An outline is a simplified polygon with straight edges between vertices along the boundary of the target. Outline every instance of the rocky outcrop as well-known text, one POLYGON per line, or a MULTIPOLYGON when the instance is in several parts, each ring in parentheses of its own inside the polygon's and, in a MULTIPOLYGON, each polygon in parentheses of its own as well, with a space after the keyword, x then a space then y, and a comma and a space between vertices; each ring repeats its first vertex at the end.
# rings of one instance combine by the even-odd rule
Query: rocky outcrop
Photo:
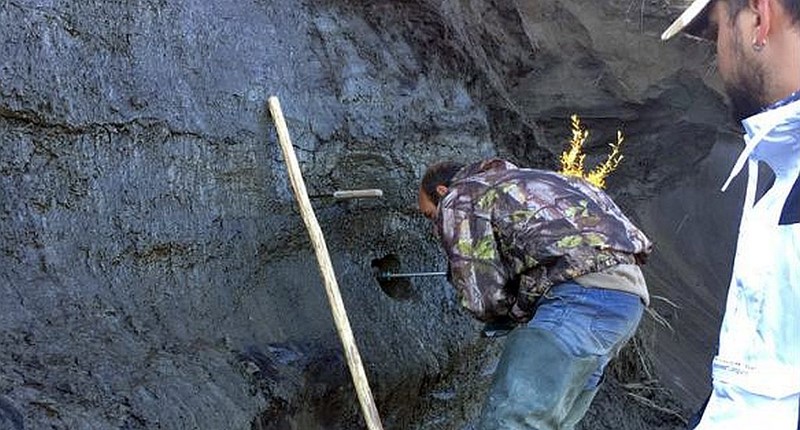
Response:
POLYGON ((310 192, 321 196, 338 189, 382 188, 383 199, 339 202, 320 196, 313 201, 332 255, 347 309, 386 428, 468 429, 503 342, 479 338, 479 325, 463 315, 444 279, 417 279, 411 295, 401 300, 385 295, 374 280, 370 263, 388 254, 399 255, 405 270, 441 270, 443 262, 426 221, 415 212, 417 182, 427 163, 444 158, 466 160, 498 155, 528 166, 552 168, 567 136, 569 114, 578 112, 592 131, 590 161, 599 160, 618 127, 626 133, 625 160, 608 189, 658 243, 646 273, 655 297, 653 307, 672 327, 646 322, 642 334, 616 367, 586 421, 586 428, 675 428, 681 420, 663 408, 684 414, 704 396, 721 302, 725 294, 736 221, 736 190, 721 197, 715 189, 739 144, 714 82, 712 48, 689 40, 661 43, 657 34, 677 12, 665 1, 409 1, 51 2, 17 0, 0 3, 0 302, 0 428, 252 429, 359 428, 363 425, 304 227, 295 207, 265 101, 269 95, 279 95, 310 192), (675 395, 648 392, 656 379, 675 395))

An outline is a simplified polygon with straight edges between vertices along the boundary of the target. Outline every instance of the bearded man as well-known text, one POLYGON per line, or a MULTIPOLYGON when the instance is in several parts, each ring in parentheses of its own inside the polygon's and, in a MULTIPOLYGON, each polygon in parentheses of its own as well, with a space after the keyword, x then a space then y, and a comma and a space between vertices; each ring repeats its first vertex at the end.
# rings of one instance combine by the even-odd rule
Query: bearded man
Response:
POLYGON ((695 428, 702 430, 754 429, 787 430, 800 429, 798 414, 800 407, 800 90, 800 0, 695 0, 661 37, 666 40, 681 31, 716 42, 718 70, 736 117, 743 120, 745 147, 723 188, 747 165, 749 178, 726 307, 719 337, 718 352, 712 363, 713 388, 710 397, 695 428), (757 202, 758 162, 765 162, 775 174, 775 182, 757 202))

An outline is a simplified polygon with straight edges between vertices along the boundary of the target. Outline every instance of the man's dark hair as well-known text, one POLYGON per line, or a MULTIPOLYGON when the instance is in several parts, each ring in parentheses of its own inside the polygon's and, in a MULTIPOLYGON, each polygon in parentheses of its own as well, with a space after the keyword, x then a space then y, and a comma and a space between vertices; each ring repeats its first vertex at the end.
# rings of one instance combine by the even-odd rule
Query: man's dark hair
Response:
MULTIPOLYGON (((792 19, 792 23, 796 24, 800 23, 800 0, 780 0, 783 6, 792 19)), ((730 19, 735 20, 736 16, 749 4, 748 0, 727 0, 729 7, 730 19)))
POLYGON ((443 185, 449 188, 456 173, 464 167, 464 164, 451 161, 445 161, 431 165, 426 171, 422 179, 421 187, 434 204, 438 204, 440 198, 436 190, 437 186, 443 185))

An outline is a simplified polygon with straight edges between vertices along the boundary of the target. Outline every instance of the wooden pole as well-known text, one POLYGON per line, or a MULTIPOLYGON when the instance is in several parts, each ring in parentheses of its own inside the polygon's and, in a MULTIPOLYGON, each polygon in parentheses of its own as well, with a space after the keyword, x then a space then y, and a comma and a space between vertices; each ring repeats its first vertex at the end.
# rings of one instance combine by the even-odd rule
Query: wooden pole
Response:
POLYGON ((317 220, 310 202, 300 168, 296 158, 280 105, 277 97, 273 96, 268 99, 269 108, 277 129, 279 141, 286 164, 293 190, 315 251, 327 295, 331 308, 335 325, 343 346, 348 365, 358 396, 364 418, 369 430, 382 430, 380 419, 369 385, 339 290, 338 285, 322 231, 317 220))

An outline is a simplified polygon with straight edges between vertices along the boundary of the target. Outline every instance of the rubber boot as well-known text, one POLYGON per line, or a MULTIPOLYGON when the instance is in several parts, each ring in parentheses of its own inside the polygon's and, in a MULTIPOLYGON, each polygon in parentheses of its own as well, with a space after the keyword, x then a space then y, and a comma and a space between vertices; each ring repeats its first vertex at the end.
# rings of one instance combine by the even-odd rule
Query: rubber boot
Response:
POLYGON ((598 391, 598 388, 588 390, 583 390, 575 400, 572 407, 563 421, 562 429, 571 430, 580 422, 585 415, 598 391))
MULTIPOLYGON (((574 357, 563 348, 551 332, 537 328, 520 327, 512 331, 500 359, 489 393, 485 402, 477 430, 560 430, 569 429, 582 418, 570 414, 577 399, 583 392, 589 377, 598 366, 598 360, 593 357, 574 357)), ((583 400, 587 406, 580 408, 584 414, 593 396, 583 400)))

